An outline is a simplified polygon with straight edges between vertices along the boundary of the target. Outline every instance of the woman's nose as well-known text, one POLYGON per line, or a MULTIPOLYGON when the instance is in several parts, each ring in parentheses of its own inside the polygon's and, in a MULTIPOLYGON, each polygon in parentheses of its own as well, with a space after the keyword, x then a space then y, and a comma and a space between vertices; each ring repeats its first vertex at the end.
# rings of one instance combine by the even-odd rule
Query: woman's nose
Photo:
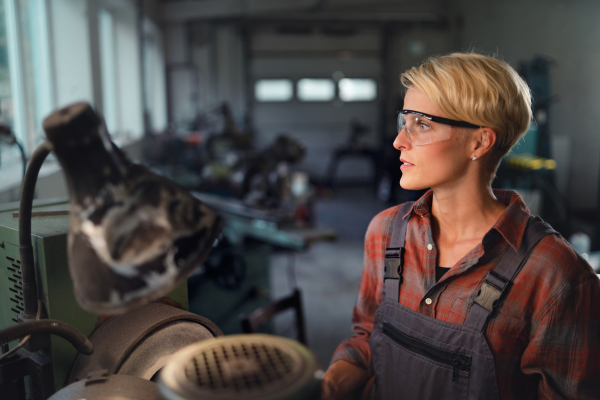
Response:
POLYGON ((403 128, 397 135, 393 143, 393 147, 398 150, 406 149, 406 148, 410 146, 410 143, 406 134, 403 128))

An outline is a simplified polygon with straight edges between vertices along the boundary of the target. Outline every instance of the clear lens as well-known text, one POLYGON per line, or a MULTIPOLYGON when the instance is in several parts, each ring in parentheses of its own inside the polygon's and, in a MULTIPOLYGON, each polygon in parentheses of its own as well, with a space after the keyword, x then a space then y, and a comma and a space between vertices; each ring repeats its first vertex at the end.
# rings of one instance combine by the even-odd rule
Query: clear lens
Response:
POLYGON ((426 145, 435 142, 450 139, 451 127, 438 123, 432 122, 429 118, 413 113, 407 113, 405 114, 399 113, 397 122, 398 132, 399 133, 404 130, 410 142, 415 145, 426 145))

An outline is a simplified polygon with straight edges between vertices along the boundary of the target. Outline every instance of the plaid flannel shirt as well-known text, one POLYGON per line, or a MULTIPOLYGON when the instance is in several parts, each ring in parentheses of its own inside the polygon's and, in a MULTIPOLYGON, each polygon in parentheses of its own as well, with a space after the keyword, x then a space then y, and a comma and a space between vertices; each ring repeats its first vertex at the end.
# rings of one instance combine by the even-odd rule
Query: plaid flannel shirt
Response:
MULTIPOLYGON (((490 317, 484 333, 494 357, 497 381, 501 399, 563 398, 574 399, 600 399, 600 281, 588 263, 580 257, 561 236, 551 235, 543 238, 535 247, 490 317)), ((399 302, 406 307, 439 320, 460 325, 464 324, 472 303, 487 272, 495 267, 510 246, 516 248, 520 245, 530 212, 517 192, 494 190, 496 197, 509 206, 479 244, 461 259, 436 284, 435 271, 437 252, 432 236, 430 207, 433 194, 430 190, 413 206, 407 230, 403 282, 400 288, 399 302), (432 304, 425 302, 427 292, 432 304)), ((344 360, 366 369, 372 374, 369 342, 376 311, 382 301, 383 266, 385 250, 390 243, 394 222, 400 206, 395 206, 380 213, 372 220, 366 233, 364 266, 357 300, 352 317, 354 336, 342 342, 333 355, 332 362, 344 360)))

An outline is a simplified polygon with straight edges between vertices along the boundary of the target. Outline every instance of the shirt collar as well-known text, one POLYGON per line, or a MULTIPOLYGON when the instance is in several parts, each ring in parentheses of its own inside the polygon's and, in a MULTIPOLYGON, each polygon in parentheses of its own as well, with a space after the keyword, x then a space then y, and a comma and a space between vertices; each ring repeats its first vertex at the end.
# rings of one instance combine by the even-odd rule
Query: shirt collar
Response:
POLYGON ((520 248, 524 233, 528 223, 530 212, 522 198, 517 192, 510 190, 493 190, 496 197, 501 201, 508 206, 504 212, 494 224, 493 229, 497 230, 507 242, 516 250, 520 248))
MULTIPOLYGON (((499 232, 507 243, 517 251, 520 247, 529 218, 530 212, 522 198, 516 191, 510 190, 502 190, 492 189, 496 198, 508 206, 502 215, 501 215, 492 228, 499 232)), ((411 209, 407 214, 403 216, 403 219, 407 218, 412 212, 422 217, 430 212, 433 193, 430 189, 420 199, 416 201, 411 209)))

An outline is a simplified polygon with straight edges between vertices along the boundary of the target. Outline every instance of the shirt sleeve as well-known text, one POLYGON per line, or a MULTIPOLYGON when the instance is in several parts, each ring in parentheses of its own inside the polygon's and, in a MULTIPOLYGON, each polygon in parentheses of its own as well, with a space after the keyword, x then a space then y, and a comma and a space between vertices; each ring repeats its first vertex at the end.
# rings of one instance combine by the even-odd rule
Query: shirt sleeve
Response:
POLYGON ((600 392, 600 281, 588 266, 589 272, 584 273, 584 279, 578 284, 566 286, 560 296, 550 300, 547 305, 533 321, 532 337, 521 359, 522 370, 527 374, 541 374, 538 390, 538 398, 543 399, 599 399, 600 392))
POLYGON ((340 344, 334 353, 331 362, 332 364, 339 360, 344 360, 364 369, 372 376, 372 369, 370 343, 370 336, 373 329, 375 314, 382 300, 382 272, 385 249, 391 237, 390 229, 396 215, 398 207, 394 207, 378 214, 370 223, 365 237, 364 264, 356 303, 353 309, 352 319, 354 335, 340 344))

